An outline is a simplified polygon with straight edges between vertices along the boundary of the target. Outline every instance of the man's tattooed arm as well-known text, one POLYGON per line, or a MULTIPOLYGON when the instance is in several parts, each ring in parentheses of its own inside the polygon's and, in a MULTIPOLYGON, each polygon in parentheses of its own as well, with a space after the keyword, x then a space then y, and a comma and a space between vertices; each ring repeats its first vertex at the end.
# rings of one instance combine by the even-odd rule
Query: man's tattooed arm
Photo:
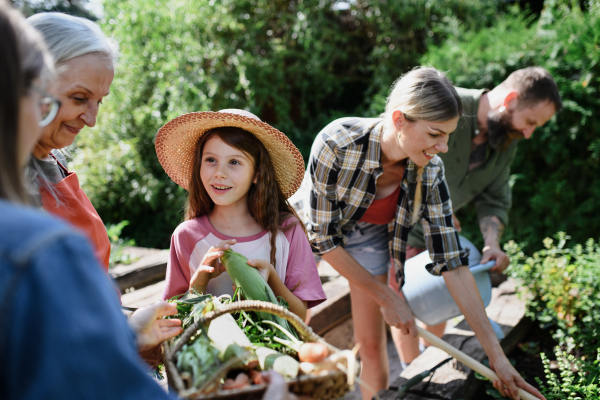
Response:
POLYGON ((500 240, 505 228, 504 224, 495 216, 488 216, 483 218, 479 221, 481 232, 482 232, 485 244, 483 249, 481 262, 482 264, 486 263, 490 260, 495 260, 495 265, 491 270, 501 273, 509 266, 510 262, 509 256, 500 249, 500 240))
POLYGON ((504 224, 500 221, 498 217, 494 216, 488 216, 482 218, 479 222, 480 227, 486 247, 489 246, 494 246, 499 247, 501 237, 503 233, 505 228, 504 224))

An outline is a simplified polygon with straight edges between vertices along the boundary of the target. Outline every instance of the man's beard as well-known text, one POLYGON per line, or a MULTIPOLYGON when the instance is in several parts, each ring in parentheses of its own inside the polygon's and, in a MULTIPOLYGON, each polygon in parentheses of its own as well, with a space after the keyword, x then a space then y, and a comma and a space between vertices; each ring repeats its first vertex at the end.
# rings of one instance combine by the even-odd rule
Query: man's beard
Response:
POLYGON ((511 121, 512 117, 512 112, 508 111, 502 112, 502 113, 496 110, 489 112, 487 118, 489 145, 494 149, 498 151, 506 151, 513 140, 525 138, 522 132, 513 128, 511 121))

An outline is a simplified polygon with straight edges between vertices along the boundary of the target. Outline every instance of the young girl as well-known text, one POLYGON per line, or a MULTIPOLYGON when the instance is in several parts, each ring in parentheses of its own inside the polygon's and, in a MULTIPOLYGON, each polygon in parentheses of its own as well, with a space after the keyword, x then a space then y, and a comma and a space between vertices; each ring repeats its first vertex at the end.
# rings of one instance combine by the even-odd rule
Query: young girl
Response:
POLYGON ((163 299, 168 299, 193 287, 200 292, 217 295, 233 294, 233 283, 219 259, 225 249, 231 248, 247 257, 249 265, 258 269, 276 295, 284 298, 288 303, 291 311, 305 319, 306 310, 324 301, 326 297, 320 282, 311 248, 304 229, 287 201, 301 183, 304 172, 304 163, 298 150, 286 136, 248 112, 240 110, 224 110, 220 112, 202 112, 183 115, 166 124, 157 134, 156 145, 158 158, 165 170, 174 181, 189 191, 185 221, 179 225, 172 236, 169 261, 163 299))

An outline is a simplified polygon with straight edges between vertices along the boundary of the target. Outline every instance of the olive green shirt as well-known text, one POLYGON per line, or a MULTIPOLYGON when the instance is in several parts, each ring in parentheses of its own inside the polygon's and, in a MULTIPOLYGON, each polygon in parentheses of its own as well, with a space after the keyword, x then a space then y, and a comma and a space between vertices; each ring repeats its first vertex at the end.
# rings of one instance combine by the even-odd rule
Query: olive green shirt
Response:
MULTIPOLYGON (((484 90, 465 89, 456 87, 456 89, 463 102, 464 116, 460 118, 456 131, 450 134, 447 153, 439 155, 443 161, 453 209, 454 213, 473 200, 480 221, 485 216, 497 216, 504 225, 508 225, 508 215, 512 202, 511 189, 509 184, 510 168, 515 156, 517 148, 517 141, 513 141, 505 152, 497 151, 487 146, 486 155, 482 164, 469 171, 472 140, 479 134, 477 116, 479 102, 484 90)), ((408 245, 421 248, 426 248, 422 228, 418 223, 410 233, 408 239, 408 245)))

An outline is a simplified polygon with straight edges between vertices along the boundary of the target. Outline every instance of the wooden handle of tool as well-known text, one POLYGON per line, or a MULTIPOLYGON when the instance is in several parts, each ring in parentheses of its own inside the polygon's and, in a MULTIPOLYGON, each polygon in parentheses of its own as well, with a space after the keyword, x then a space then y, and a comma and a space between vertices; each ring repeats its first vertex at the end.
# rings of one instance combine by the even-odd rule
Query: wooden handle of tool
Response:
MULTIPOLYGON (((496 373, 476 360, 461 351, 424 329, 417 327, 418 331, 418 335, 436 347, 444 351, 472 369, 492 381, 500 380, 496 373)), ((518 388, 520 398, 524 400, 539 400, 538 398, 520 388, 518 388)))

